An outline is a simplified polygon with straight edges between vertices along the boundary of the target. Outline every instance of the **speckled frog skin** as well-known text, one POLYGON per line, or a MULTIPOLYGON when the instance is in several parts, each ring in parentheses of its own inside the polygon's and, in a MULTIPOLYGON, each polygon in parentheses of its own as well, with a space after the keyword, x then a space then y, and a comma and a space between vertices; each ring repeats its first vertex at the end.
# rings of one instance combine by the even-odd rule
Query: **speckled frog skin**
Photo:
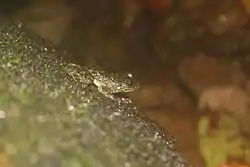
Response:
POLYGON ((82 83, 84 85, 82 86, 87 86, 91 84, 93 84, 97 87, 99 92, 110 98, 114 98, 113 94, 115 93, 119 93, 123 92, 124 93, 133 91, 139 88, 139 84, 138 83, 135 79, 132 74, 128 73, 127 74, 119 75, 115 73, 109 73, 104 70, 97 65, 95 64, 88 65, 86 66, 82 66, 71 63, 69 63, 69 64, 65 66, 65 69, 69 74, 73 78, 78 82, 82 83))

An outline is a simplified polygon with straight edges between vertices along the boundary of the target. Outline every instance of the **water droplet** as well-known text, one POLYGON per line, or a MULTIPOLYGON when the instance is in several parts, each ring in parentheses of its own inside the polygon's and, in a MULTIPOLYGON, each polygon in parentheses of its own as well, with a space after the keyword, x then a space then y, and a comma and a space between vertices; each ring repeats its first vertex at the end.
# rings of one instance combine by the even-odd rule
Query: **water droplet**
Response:
POLYGON ((129 77, 133 77, 133 76, 130 72, 128 75, 129 77))
POLYGON ((2 119, 6 118, 6 112, 2 110, 0 110, 0 118, 2 119))
POLYGON ((72 105, 70 107, 69 105, 69 110, 72 111, 76 108, 72 105))

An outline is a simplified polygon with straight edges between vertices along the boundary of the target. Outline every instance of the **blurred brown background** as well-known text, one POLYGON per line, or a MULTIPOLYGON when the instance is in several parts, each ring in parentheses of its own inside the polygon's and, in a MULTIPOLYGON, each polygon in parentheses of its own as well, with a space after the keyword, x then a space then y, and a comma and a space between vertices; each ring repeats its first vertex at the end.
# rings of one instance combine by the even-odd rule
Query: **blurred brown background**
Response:
MULTIPOLYGON (((250 6, 249 1, 230 0, 124 0, 47 0, 10 0, 1 2, 0 9, 4 15, 18 22, 24 22, 27 27, 61 47, 66 48, 72 53, 71 57, 66 57, 69 61, 81 64, 93 61, 107 69, 119 72, 133 72, 140 82, 142 86, 138 91, 131 93, 131 97, 142 112, 146 113, 149 117, 158 122, 177 138, 180 150, 188 157, 189 161, 197 166, 204 166, 204 162, 199 152, 197 129, 197 122, 203 113, 197 108, 198 100, 204 91, 213 86, 221 86, 230 85, 241 88, 248 98, 249 91, 249 67, 250 31, 249 16, 250 6)), ((217 98, 215 101, 221 104, 215 109, 228 108, 230 103, 230 108, 244 108, 246 104, 240 103, 235 104, 223 95, 218 96, 218 92, 206 101, 217 98)), ((237 117, 238 113, 234 109, 233 114, 237 117)), ((248 122, 250 118, 246 117, 243 121, 248 122)), ((243 98, 240 94, 238 98, 243 98)))

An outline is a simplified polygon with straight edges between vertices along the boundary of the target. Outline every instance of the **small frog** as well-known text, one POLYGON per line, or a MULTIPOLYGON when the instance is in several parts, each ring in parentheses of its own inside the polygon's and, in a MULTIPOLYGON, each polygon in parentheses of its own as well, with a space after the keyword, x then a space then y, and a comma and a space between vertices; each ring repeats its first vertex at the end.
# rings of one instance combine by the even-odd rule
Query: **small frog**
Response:
POLYGON ((107 72, 96 65, 82 66, 71 63, 69 63, 66 67, 66 71, 77 81, 81 83, 85 86, 87 86, 91 84, 93 84, 97 87, 99 92, 110 98, 114 98, 113 94, 118 93, 125 93, 130 92, 135 90, 140 87, 139 86, 138 82, 136 81, 132 74, 128 73, 128 74, 119 75, 115 73, 111 73, 107 72))

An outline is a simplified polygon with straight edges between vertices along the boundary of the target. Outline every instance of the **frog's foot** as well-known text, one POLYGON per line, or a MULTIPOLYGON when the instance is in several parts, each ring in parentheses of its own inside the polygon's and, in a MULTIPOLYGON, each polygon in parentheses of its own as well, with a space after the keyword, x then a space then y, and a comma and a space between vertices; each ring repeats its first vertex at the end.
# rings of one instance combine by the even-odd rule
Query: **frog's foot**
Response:
POLYGON ((103 90, 101 87, 98 87, 98 91, 107 97, 111 99, 115 99, 115 96, 113 94, 103 90))
POLYGON ((113 100, 115 100, 120 99, 113 94, 108 91, 104 91, 106 90, 101 87, 98 87, 98 91, 107 97, 113 100))

